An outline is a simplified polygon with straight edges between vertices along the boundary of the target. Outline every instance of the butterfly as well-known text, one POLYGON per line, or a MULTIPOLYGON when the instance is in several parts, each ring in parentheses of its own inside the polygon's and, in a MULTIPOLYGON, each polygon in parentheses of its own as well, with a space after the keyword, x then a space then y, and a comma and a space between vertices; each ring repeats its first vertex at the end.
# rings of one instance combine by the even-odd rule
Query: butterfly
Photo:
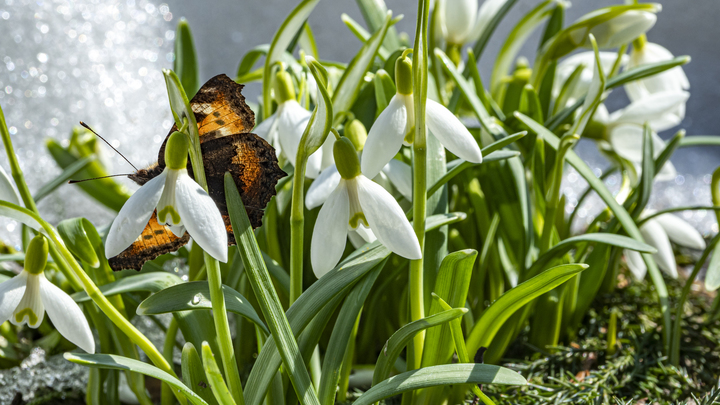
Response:
MULTIPOLYGON (((244 86, 222 74, 212 78, 204 84, 190 102, 190 106, 196 118, 209 194, 216 204, 223 218, 228 234, 228 245, 234 245, 235 241, 226 204, 224 188, 224 173, 230 171, 240 193, 253 229, 262 225, 263 210, 275 193, 275 187, 279 179, 288 175, 279 167, 274 148, 259 136, 249 132, 255 125, 254 113, 246 103, 241 91, 244 86)), ((166 225, 158 222, 155 211, 142 233, 129 247, 118 255, 108 259, 112 270, 134 269, 139 271, 146 262, 166 253, 176 251, 189 241, 189 233, 177 237, 166 225)), ((165 167, 165 148, 168 137, 178 128, 173 125, 160 149, 157 163, 129 175, 130 179, 141 185, 161 174, 165 167)), ((188 174, 193 177, 192 167, 188 160, 188 174)))

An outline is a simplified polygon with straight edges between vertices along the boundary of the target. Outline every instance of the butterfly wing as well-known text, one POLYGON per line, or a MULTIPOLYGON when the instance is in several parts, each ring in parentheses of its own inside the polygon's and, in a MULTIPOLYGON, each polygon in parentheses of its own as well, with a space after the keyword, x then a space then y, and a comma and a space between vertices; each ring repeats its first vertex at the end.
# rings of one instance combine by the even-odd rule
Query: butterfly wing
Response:
POLYGON ((129 269, 141 270, 144 263, 166 253, 175 251, 189 242, 189 236, 186 231, 182 237, 177 237, 167 226, 160 224, 157 220, 157 213, 153 212, 151 218, 140 236, 133 242, 131 246, 118 255, 109 259, 109 264, 114 271, 129 269))

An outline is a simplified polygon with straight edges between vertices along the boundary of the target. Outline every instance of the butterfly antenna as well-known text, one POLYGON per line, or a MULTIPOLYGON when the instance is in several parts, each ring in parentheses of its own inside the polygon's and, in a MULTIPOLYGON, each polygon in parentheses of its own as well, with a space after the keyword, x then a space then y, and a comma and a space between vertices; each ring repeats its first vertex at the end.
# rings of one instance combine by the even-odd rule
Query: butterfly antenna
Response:
MULTIPOLYGON (((95 131, 82 121, 79 121, 80 125, 90 131, 103 141, 111 148, 117 153, 129 164, 137 171, 138 171, 137 167, 136 167, 121 153, 114 147, 105 139, 102 137, 95 131)), ((92 179, 87 179, 90 180, 94 180, 92 179)), ((113 176, 109 176, 107 177, 111 177, 113 176)))
POLYGON ((129 176, 132 174, 115 174, 113 175, 104 176, 98 177, 85 179, 77 180, 70 180, 69 179, 68 184, 73 184, 92 180, 96 180, 101 179, 113 177, 125 176, 129 176))

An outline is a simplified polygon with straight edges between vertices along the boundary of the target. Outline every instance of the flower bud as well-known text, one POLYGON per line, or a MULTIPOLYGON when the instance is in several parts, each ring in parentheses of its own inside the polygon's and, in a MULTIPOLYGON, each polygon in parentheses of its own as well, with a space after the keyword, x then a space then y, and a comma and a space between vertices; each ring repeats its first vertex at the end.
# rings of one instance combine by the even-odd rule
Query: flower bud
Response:
POLYGON ((628 10, 613 17, 594 25, 582 27, 570 32, 571 40, 580 46, 589 47, 591 46, 587 36, 591 34, 595 36, 599 48, 604 49, 617 47, 624 44, 632 41, 652 28, 657 20, 657 16, 652 12, 636 10, 628 10))
POLYGON ((413 93, 412 78, 412 61, 408 57, 404 56, 400 56, 396 61, 395 68, 395 77, 397 92, 404 95, 408 95, 413 93))
POLYGON ((362 122, 354 118, 350 123, 345 126, 344 134, 353 144, 357 152, 361 152, 363 149, 368 135, 366 130, 362 122))
POLYGON ((350 139, 346 137, 342 137, 334 142, 333 153, 336 166, 337 169, 342 178, 347 179, 352 179, 361 174, 360 163, 356 152, 355 147, 350 139))
POLYGON ((474 27, 478 10, 478 0, 446 0, 444 5, 445 27, 446 39, 448 43, 460 45, 465 43, 474 27))
POLYGON ((187 166, 187 162, 189 142, 186 135, 182 132, 174 131, 168 139, 165 150, 165 160, 166 166, 170 169, 176 170, 185 169, 187 166))
POLYGON ((292 78, 287 71, 279 71, 276 75, 274 86, 275 90, 275 97, 278 103, 282 104, 287 101, 295 98, 295 92, 293 83, 292 78))
POLYGON ((29 273, 34 275, 41 274, 45 268, 47 263, 48 247, 48 243, 46 239, 43 235, 36 235, 31 241, 28 246, 25 257, 24 269, 29 273))

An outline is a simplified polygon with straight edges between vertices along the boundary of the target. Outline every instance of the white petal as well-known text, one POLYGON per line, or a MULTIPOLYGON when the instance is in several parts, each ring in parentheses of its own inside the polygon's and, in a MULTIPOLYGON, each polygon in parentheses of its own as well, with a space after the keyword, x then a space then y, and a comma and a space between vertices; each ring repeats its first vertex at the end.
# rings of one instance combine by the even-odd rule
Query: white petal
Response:
POLYGON ((665 231, 671 241, 677 244, 694 249, 701 250, 705 249, 706 244, 701 234, 691 225, 677 216, 669 213, 655 217, 655 221, 659 223, 665 231))
POLYGON ((253 132, 265 140, 272 144, 276 143, 277 129, 277 125, 276 118, 277 112, 264 120, 258 125, 254 128, 253 132))
POLYGON ((313 182, 306 194, 305 202, 307 209, 312 209, 319 206, 325 202, 329 196, 337 187, 340 181, 341 177, 334 164, 322 171, 322 172, 313 182))
POLYGON ((674 180, 677 176, 677 172, 672 162, 668 160, 663 166, 659 172, 655 175, 655 181, 669 181, 674 180))
POLYGON ((189 234, 202 248, 206 252, 216 259, 222 262, 227 262, 227 233, 221 214, 212 198, 200 186, 186 174, 178 177, 176 188, 176 207, 189 234))
POLYGON ((380 114, 370 130, 364 147, 361 162, 361 168, 364 175, 370 178, 375 177, 382 169, 397 153, 401 148, 406 132, 408 113, 402 96, 397 94, 391 99, 388 105, 380 114))
POLYGON ((11 181, 9 177, 2 167, 0 165, 0 199, 11 203, 16 205, 20 205, 20 198, 11 181))
POLYGON ((676 263, 673 250, 667 235, 662 226, 655 220, 651 219, 641 226, 640 230, 645 242, 656 248, 657 252, 653 256, 659 268, 671 277, 676 279, 678 275, 676 263))
POLYGON ((0 284, 0 324, 1 324, 10 319, 14 311, 20 302, 26 289, 27 278, 28 274, 26 271, 22 271, 20 274, 0 284))
POLYGON ((636 280, 643 280, 647 272, 647 268, 641 254, 638 252, 630 250, 624 250, 624 253, 628 267, 631 272, 636 280))
POLYGON ((367 228, 363 225, 360 225, 354 230, 349 231, 348 237, 355 248, 359 248, 367 243, 373 242, 377 239, 371 229, 367 228))
MULTIPOLYGON (((631 101, 636 101, 651 94, 666 91, 677 91, 689 89, 690 84, 682 68, 679 66, 647 78, 628 83, 625 87, 631 101)), ((649 42, 646 42, 642 48, 638 50, 634 46, 630 56, 630 62, 627 68, 633 68, 644 64, 655 63, 670 60, 674 58, 673 54, 661 45, 649 42)), ((685 114, 679 114, 682 118, 685 114)))
POLYGON ((473 43, 478 40, 487 26, 499 10, 503 7, 507 0, 484 0, 478 11, 475 25, 466 42, 469 43, 473 43))
POLYGON ((87 352, 92 354, 95 350, 95 342, 91 331, 83 312, 70 296, 46 279, 44 275, 40 275, 40 294, 48 315, 54 326, 65 338, 87 352))
POLYGON ((674 112, 688 100, 689 93, 682 91, 666 91, 658 93, 651 94, 644 98, 634 102, 624 109, 615 119, 615 124, 630 123, 642 125, 647 121, 655 131, 663 131, 680 123, 680 117, 674 112))
MULTIPOLYGON (((643 127, 633 124, 624 124, 613 128, 609 136, 609 140, 612 147, 615 152, 622 157, 634 163, 641 163, 643 158, 643 127)), ((653 157, 657 158, 665 148, 665 142, 654 132, 650 135, 653 142, 653 157)), ((671 163, 667 162, 666 166, 671 163)))
POLYGON ((401 208, 395 200, 384 188, 361 175, 356 178, 358 195, 364 214, 373 232, 380 242, 392 251, 401 256, 410 259, 420 259, 422 254, 418 240, 410 224, 401 208))
POLYGON ((330 166, 334 164, 333 147, 334 147, 335 137, 331 135, 328 135, 325 141, 318 152, 322 151, 322 159, 321 170, 324 170, 330 166))
POLYGON ((170 225, 167 227, 169 227, 172 233, 176 236, 180 238, 183 237, 183 236, 186 231, 184 226, 180 225, 178 226, 170 225))
POLYGON ((300 141, 311 116, 311 113, 300 106, 298 102, 294 100, 289 100, 284 102, 279 111, 278 124, 278 139, 284 153, 290 163, 294 166, 300 141))
POLYGON ((43 321, 45 310, 40 293, 41 279, 44 279, 44 275, 34 275, 27 273, 26 280, 26 287, 23 296, 15 309, 9 321, 15 325, 21 325, 26 323, 30 328, 38 328, 43 321), (34 319, 26 312, 29 311, 36 317, 34 319))
POLYGON ((383 167, 383 171, 398 191, 402 194, 404 198, 411 202, 412 202, 412 169, 408 164, 396 159, 391 159, 389 163, 383 167))
POLYGON ((166 171, 163 171, 160 175, 150 180, 133 194, 123 206, 110 227, 105 244, 105 253, 108 258, 116 256, 132 244, 142 232, 149 220, 158 203, 165 185, 166 171))
POLYGON ((458 44, 464 44, 471 32, 475 24, 478 10, 478 0, 451 0, 445 2, 445 6, 444 10, 445 18, 446 38, 449 43, 458 44))
POLYGON ((166 169, 164 172, 166 173, 165 186, 157 205, 157 219, 160 224, 168 224, 174 226, 182 226, 182 220, 177 213, 175 197, 176 197, 176 187, 178 177, 182 175, 187 176, 187 170, 185 169, 176 170, 170 169, 166 169))
POLYGON ((459 119, 444 106, 428 98, 426 106, 426 115, 428 128, 432 133, 443 145, 448 150, 460 158, 473 163, 482 163, 482 153, 476 141, 465 126, 461 123, 459 119))
POLYGON ((316 277, 320 278, 336 266, 342 256, 346 243, 349 218, 349 200, 345 181, 341 181, 337 187, 330 195, 320 210, 313 231, 311 243, 311 263, 316 277))
POLYGON ((306 167, 306 171, 305 176, 308 178, 313 179, 317 178, 320 172, 322 167, 323 157, 323 151, 322 147, 316 151, 308 158, 306 167))

